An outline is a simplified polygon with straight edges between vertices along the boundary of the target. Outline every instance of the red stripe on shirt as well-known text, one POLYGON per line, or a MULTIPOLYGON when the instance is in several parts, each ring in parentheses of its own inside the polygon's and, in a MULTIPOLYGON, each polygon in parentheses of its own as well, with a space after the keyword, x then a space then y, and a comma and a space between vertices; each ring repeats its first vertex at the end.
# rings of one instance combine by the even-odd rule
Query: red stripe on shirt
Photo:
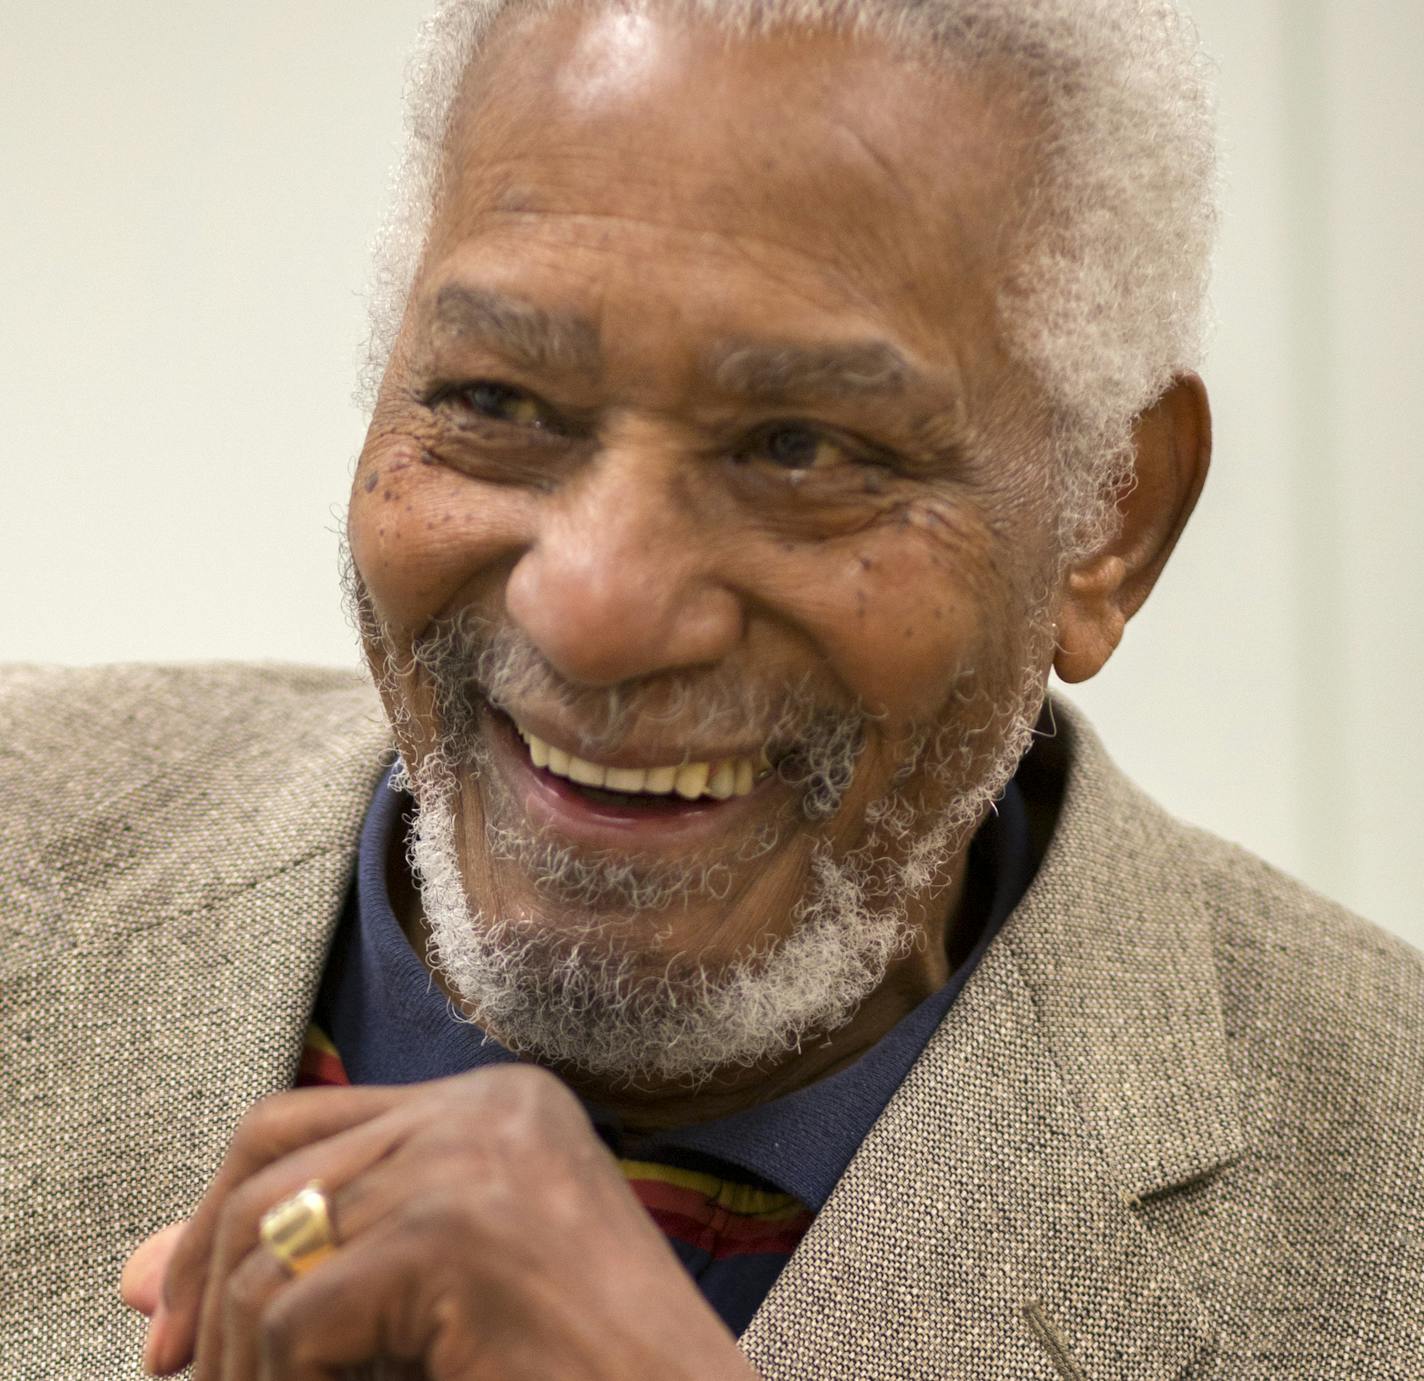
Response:
MULTIPOLYGON (((792 1254, 815 1216, 790 1195, 766 1193, 715 1176, 667 1166, 666 1173, 677 1181, 655 1177, 656 1168, 645 1162, 625 1161, 621 1164, 631 1189, 664 1234, 718 1259, 755 1254, 792 1254), (764 1205, 756 1212, 742 1214, 726 1207, 722 1201, 738 1199, 740 1190, 764 1205)), ((349 1086, 350 1080, 335 1046, 315 1023, 309 1027, 296 1081, 298 1087, 349 1086)))

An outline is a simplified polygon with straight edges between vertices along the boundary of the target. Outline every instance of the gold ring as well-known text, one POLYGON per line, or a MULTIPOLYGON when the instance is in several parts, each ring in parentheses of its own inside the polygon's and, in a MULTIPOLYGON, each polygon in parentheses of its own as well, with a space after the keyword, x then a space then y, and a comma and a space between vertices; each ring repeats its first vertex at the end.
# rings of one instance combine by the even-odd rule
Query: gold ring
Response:
POLYGON ((264 1246, 295 1276, 302 1275, 333 1254, 337 1246, 332 1229, 329 1202, 318 1182, 312 1182, 267 1211, 260 1221, 260 1238, 264 1246))

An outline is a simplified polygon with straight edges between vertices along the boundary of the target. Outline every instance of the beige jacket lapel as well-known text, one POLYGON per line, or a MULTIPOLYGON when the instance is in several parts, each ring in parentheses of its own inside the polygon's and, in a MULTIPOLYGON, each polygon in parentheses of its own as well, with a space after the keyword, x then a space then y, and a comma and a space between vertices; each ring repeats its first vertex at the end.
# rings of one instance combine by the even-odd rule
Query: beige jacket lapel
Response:
POLYGON ((1055 838, 1032 887, 863 1147, 744 1337, 742 1345, 768 1378, 941 1378, 1145 1381, 1176 1377, 1211 1345, 1212 1320, 1136 1220, 1133 1204, 1211 1173, 1240 1155, 1243 1135, 1229 1071, 1205 911, 1193 880, 1189 835, 1121 779, 1079 717, 1059 705, 1059 740, 1038 746, 1031 771, 1068 780, 1055 838))

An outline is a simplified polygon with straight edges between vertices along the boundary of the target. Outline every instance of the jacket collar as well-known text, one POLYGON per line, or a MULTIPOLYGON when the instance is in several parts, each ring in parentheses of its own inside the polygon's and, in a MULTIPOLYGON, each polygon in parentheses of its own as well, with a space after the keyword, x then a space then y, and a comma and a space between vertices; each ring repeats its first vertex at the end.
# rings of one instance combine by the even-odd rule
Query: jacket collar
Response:
POLYGON ((1074 1097, 1085 1128, 1098 1142, 1117 1190, 1129 1203, 1189 1183, 1238 1158, 1244 1146, 1237 1087, 1229 1067, 1209 914, 1202 888, 1200 856, 1191 833, 1120 775, 1082 716, 1062 701, 1054 701, 1058 736, 1039 744, 1026 767, 1039 780, 1064 783, 1056 830, 1036 880, 1002 935, 1039 1014, 1042 1037, 1074 1097))
POLYGON ((1059 702, 1057 737, 1039 744, 1024 769, 1063 791, 1057 824, 1035 881, 880 1120, 742 1339, 744 1348, 767 1375, 992 1378, 1176 1377, 1210 1345, 1214 1327, 1201 1302, 1149 1236, 1134 1209, 1139 1202, 1210 1174, 1242 1154, 1243 1138, 1235 1088, 1228 1068, 1207 913, 1194 871, 1189 835, 1118 775, 1082 718, 1059 702))

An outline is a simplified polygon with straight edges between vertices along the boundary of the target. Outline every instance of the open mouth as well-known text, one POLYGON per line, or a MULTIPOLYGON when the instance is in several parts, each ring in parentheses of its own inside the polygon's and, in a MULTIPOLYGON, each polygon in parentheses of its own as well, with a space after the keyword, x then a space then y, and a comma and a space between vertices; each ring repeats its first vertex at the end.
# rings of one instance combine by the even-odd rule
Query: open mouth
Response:
POLYGON ((764 753, 641 767, 612 766, 584 758, 548 742, 501 710, 493 710, 494 719, 540 781, 565 799, 579 801, 608 810, 646 814, 681 814, 751 795, 759 784, 773 774, 772 764, 764 753))

